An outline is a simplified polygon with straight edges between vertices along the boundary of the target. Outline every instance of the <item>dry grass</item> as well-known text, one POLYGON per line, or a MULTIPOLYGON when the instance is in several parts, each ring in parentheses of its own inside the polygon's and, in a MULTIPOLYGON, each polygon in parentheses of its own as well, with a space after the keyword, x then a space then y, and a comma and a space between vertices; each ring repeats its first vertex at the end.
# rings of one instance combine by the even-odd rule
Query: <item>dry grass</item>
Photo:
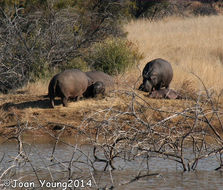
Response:
MULTIPOLYGON (((201 87, 201 85, 190 72, 197 74, 204 82, 208 88, 212 88, 218 92, 222 89, 223 73, 223 37, 222 33, 223 29, 223 16, 210 16, 208 17, 185 18, 187 19, 173 17, 157 22, 150 22, 147 20, 141 20, 133 21, 126 25, 125 29, 128 33, 128 39, 138 44, 140 51, 144 53, 145 56, 140 65, 141 70, 147 62, 155 58, 161 57, 172 63, 174 71, 174 76, 171 87, 179 89, 185 80, 192 80, 194 86, 198 91, 201 87)), ((139 76, 135 76, 136 79, 139 76)))
MULTIPOLYGON (((174 71, 174 77, 170 87, 179 90, 184 87, 184 84, 190 82, 190 89, 193 91, 202 89, 202 86, 198 79, 190 72, 192 72, 199 76, 204 82, 207 87, 219 92, 223 89, 222 85, 223 77, 223 37, 222 33, 223 29, 223 16, 212 16, 187 18, 171 17, 157 22, 153 22, 143 19, 129 22, 124 28, 128 33, 128 39, 137 44, 139 51, 144 55, 144 59, 140 63, 139 67, 128 71, 123 75, 117 76, 116 80, 120 87, 137 87, 141 81, 141 72, 146 63, 151 60, 159 57, 167 60, 172 64, 174 71)), ((41 80, 37 82, 29 84, 22 89, 28 93, 37 95, 47 94, 49 80, 45 81, 41 80)))
POLYGON ((34 83, 28 83, 26 86, 19 90, 20 91, 24 91, 25 93, 39 95, 47 94, 48 92, 48 88, 49 80, 40 80, 34 83))

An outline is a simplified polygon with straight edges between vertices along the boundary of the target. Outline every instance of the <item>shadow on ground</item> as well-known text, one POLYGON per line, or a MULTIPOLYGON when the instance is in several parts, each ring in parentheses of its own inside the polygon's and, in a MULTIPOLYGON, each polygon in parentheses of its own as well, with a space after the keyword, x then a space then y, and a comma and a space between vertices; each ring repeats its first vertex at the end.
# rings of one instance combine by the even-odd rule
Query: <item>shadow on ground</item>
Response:
MULTIPOLYGON (((50 103, 49 99, 39 99, 41 100, 27 101, 21 103, 17 103, 9 102, 5 103, 1 106, 0 107, 1 108, 5 111, 7 111, 11 108, 23 109, 30 108, 38 108, 47 109, 52 108, 50 104, 50 103)), ((59 105, 61 104, 61 100, 57 99, 59 100, 55 100, 55 105, 59 105)))

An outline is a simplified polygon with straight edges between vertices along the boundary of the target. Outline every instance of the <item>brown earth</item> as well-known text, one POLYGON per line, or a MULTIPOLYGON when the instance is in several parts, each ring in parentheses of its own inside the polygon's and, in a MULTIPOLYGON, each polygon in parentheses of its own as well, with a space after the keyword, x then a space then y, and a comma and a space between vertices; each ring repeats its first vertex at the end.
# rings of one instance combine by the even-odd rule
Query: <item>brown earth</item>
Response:
MULTIPOLYGON (((110 113, 110 110, 115 110, 118 112, 129 112, 133 102, 134 107, 140 118, 146 122, 148 122, 152 125, 164 120, 169 117, 173 116, 175 113, 179 113, 186 109, 192 109, 195 105, 196 101, 192 100, 179 100, 153 99, 149 98, 147 93, 136 90, 125 89, 126 90, 117 89, 105 97, 100 97, 93 99, 85 99, 75 102, 70 101, 67 107, 63 107, 60 99, 56 99, 55 109, 50 108, 49 99, 44 97, 45 94, 40 95, 24 94, 16 94, 0 95, 0 137, 4 137, 9 138, 17 135, 19 131, 24 130, 26 134, 31 135, 36 137, 45 135, 48 136, 58 134, 64 126, 63 135, 64 137, 81 135, 82 133, 91 132, 95 133, 97 126, 96 124, 90 124, 87 122, 87 118, 99 122, 103 122, 112 118, 114 113, 110 113), (134 104, 132 94, 134 91, 134 104), (142 112, 144 116, 140 115, 142 112)), ((169 124, 170 127, 178 125, 181 120, 186 118, 179 116, 173 118, 169 124)), ((121 120, 123 119, 131 121, 133 116, 122 116, 122 119, 116 120, 122 125, 124 130, 128 130, 130 126, 123 125, 121 120)), ((216 121, 212 121, 212 125, 220 129, 219 121, 216 118, 216 121)), ((211 105, 206 105, 206 102, 204 106, 206 111, 211 113, 212 110, 211 105)), ((187 125, 193 125, 194 119, 187 118, 187 125)), ((183 123, 181 127, 189 128, 183 123)), ((110 131, 115 125, 110 127, 110 131)))

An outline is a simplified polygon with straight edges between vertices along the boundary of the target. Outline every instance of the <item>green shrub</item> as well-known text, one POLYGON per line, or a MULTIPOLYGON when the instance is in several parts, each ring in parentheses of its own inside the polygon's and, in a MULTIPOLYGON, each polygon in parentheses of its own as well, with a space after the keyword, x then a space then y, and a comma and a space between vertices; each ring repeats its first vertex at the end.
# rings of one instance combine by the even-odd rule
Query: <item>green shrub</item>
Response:
POLYGON ((207 15, 205 16, 212 15, 217 15, 217 12, 215 8, 208 4, 207 5, 205 4, 200 6, 199 6, 194 9, 193 11, 194 15, 199 15, 203 16, 207 15))
POLYGON ((69 61, 65 64, 61 64, 63 65, 59 67, 61 69, 59 70, 72 69, 79 69, 83 71, 87 71, 88 70, 88 66, 87 64, 82 58, 78 57, 76 58, 75 58, 69 61))
POLYGON ((114 75, 116 74, 123 73, 126 69, 131 67, 137 63, 142 57, 135 45, 133 43, 123 39, 117 38, 109 38, 105 40, 105 41, 94 44, 91 49, 90 56, 88 57, 91 67, 92 67, 97 70, 103 71, 109 74, 114 75))
POLYGON ((133 16, 137 18, 141 17, 145 17, 151 19, 151 20, 156 19, 160 19, 166 16, 168 16, 172 14, 173 12, 172 5, 174 4, 170 2, 172 1, 160 0, 148 0, 150 1, 142 0, 130 0, 128 4, 129 6, 129 11, 133 16))
POLYGON ((51 72, 49 68, 49 63, 48 63, 43 59, 39 58, 41 59, 37 59, 37 61, 33 64, 31 66, 29 70, 29 80, 32 82, 37 80, 41 78, 45 78, 49 77, 51 72))

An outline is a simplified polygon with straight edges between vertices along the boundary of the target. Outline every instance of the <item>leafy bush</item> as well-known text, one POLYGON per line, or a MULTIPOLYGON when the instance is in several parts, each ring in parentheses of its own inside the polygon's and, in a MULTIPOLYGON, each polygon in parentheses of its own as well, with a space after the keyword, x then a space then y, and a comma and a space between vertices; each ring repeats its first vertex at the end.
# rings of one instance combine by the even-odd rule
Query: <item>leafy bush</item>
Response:
POLYGON ((100 70, 112 75, 113 75, 124 72, 126 69, 131 67, 142 58, 142 56, 138 51, 138 50, 134 44, 126 40, 118 38, 109 38, 105 40, 105 41, 94 44, 91 50, 89 58, 88 57, 91 67, 92 67, 97 70, 100 70))
POLYGON ((151 20, 156 19, 160 19, 173 13, 172 7, 173 3, 170 2, 165 0, 152 0, 148 1, 142 0, 130 0, 129 7, 130 14, 134 15, 137 18, 141 17, 145 17, 151 19, 151 20))
POLYGON ((208 15, 206 16, 211 15, 217 15, 217 12, 215 8, 210 5, 206 4, 208 5, 204 5, 196 7, 193 11, 193 14, 197 15, 201 15, 203 16, 208 15))
POLYGON ((65 64, 62 64, 59 68, 60 70, 71 69, 79 69, 83 71, 87 71, 88 70, 88 66, 86 61, 79 57, 78 57, 76 58, 75 58, 69 61, 65 64))

